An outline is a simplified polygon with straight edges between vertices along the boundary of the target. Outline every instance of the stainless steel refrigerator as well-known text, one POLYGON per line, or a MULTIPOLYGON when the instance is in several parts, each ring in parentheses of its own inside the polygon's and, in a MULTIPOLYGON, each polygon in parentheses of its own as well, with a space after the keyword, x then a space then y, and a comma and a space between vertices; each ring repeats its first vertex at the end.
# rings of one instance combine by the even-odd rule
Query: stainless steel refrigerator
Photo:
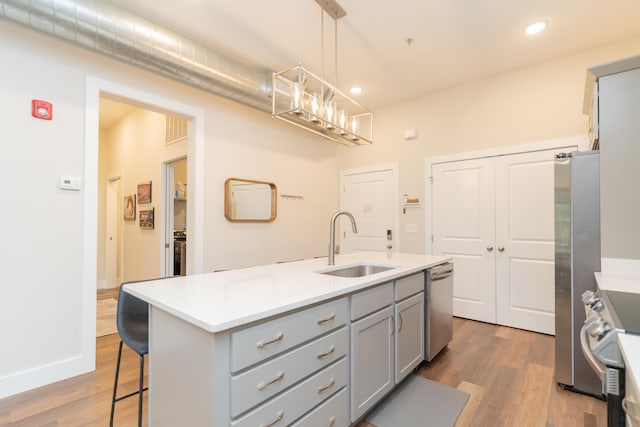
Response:
POLYGON ((585 311, 581 296, 584 291, 596 289, 594 273, 600 271, 601 263, 600 240, 600 197, 599 174, 599 151, 588 151, 557 155, 555 163, 555 351, 555 369, 556 381, 566 389, 598 396, 602 396, 602 383, 583 356, 580 341, 580 332, 585 319, 585 311))

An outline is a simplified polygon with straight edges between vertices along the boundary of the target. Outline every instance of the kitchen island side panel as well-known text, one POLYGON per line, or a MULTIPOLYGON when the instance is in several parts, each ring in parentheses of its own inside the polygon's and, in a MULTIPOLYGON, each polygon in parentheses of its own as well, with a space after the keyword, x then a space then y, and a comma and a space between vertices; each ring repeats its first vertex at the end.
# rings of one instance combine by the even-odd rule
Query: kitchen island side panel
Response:
POLYGON ((149 425, 154 427, 191 426, 208 426, 229 425, 229 336, 227 332, 213 334, 150 305, 149 354, 149 425))

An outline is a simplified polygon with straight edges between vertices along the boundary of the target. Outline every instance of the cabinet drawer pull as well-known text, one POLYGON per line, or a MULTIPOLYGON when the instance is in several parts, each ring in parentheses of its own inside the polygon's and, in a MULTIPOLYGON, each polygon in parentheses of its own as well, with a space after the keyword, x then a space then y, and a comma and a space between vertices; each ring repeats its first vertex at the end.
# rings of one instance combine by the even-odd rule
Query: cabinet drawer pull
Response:
POLYGON ((284 411, 280 410, 276 415, 276 419, 273 421, 267 424, 262 423, 258 426, 261 427, 269 427, 273 426, 283 419, 284 415, 284 411))
POLYGON ((262 390, 267 387, 283 379, 285 374, 283 373, 285 372, 279 372, 275 378, 269 381, 265 381, 261 382, 257 385, 257 390, 262 390))
POLYGON ((326 357, 334 353, 335 351, 335 346, 333 345, 331 345, 328 351, 324 353, 318 353, 317 355, 317 359, 321 359, 326 357))
POLYGON ((399 317, 399 324, 398 333, 400 333, 402 329, 403 325, 403 321, 402 314, 400 313, 398 313, 399 317))
POLYGON ((318 325, 321 325, 335 319, 336 315, 332 312, 327 318, 322 319, 318 319, 317 322, 318 325))
POLYGON ((319 387, 317 390, 318 393, 322 393, 333 386, 335 383, 335 379, 333 378, 332 377, 328 385, 319 387))
POLYGON ((333 427, 335 424, 335 420, 336 420, 335 416, 331 416, 330 421, 330 422, 327 427, 333 427))
POLYGON ((274 339, 267 341, 260 341, 256 343, 257 348, 262 348, 268 345, 281 341, 284 337, 284 333, 279 333, 274 339))

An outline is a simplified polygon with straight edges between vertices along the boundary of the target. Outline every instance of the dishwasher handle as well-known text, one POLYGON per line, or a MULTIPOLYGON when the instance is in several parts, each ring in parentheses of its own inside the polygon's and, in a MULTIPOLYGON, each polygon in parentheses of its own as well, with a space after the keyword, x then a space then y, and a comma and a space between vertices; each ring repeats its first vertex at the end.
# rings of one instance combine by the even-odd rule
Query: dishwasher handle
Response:
POLYGON ((436 281, 445 279, 453 275, 453 263, 448 263, 446 264, 440 265, 430 269, 430 281, 436 281))

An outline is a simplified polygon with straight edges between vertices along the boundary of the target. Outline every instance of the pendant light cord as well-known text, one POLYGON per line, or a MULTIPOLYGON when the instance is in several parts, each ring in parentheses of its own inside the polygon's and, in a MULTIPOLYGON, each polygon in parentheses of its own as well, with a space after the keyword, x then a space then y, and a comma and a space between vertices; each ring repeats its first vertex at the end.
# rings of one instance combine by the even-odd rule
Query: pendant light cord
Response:
MULTIPOLYGON (((338 83, 338 20, 334 18, 334 73, 335 81, 334 85, 337 90, 338 83)), ((321 15, 321 21, 320 19, 321 27, 321 77, 324 82, 325 70, 325 54, 324 31, 324 11, 321 7, 320 11, 321 15)))
POLYGON ((335 86, 337 90, 338 82, 338 28, 337 19, 334 19, 334 49, 335 55, 334 59, 335 73, 335 86))
POLYGON ((321 7, 320 11, 321 15, 321 21, 320 19, 321 27, 321 78, 324 82, 325 65, 325 61, 324 56, 325 58, 324 36, 324 11, 321 7))

